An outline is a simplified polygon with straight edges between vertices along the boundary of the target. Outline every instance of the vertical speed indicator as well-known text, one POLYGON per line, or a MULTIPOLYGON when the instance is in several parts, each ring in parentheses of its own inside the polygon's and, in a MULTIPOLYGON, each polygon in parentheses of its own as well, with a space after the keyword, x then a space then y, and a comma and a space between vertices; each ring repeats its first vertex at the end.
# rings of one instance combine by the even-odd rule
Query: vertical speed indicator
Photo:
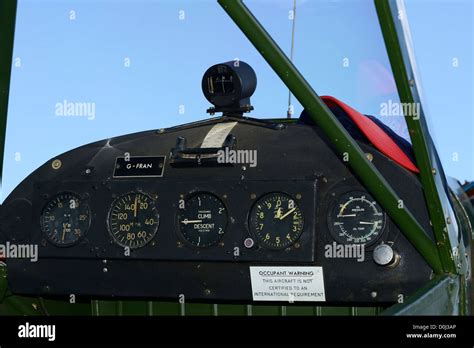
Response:
POLYGON ((214 245, 222 238, 225 232, 228 218, 226 208, 223 202, 216 196, 210 193, 204 192, 200 192, 191 196, 186 200, 180 201, 180 209, 178 215, 178 224, 180 233, 186 242, 195 247, 204 248, 214 245))
POLYGON ((159 215, 156 206, 155 200, 147 194, 140 192, 132 192, 118 197, 114 201, 110 209, 108 219, 109 231, 113 239, 118 245, 134 249, 139 248, 144 246, 153 239, 157 231, 159 223, 159 215))

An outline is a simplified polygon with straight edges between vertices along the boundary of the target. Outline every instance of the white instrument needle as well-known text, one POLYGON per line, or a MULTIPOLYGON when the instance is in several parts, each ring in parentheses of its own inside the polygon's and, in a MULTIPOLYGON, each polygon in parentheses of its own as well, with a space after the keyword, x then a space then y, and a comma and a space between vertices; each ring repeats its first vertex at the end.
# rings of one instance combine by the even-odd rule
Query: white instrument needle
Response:
POLYGON ((200 223, 203 221, 201 220, 188 220, 186 219, 180 222, 186 225, 190 223, 200 223))
POLYGON ((288 212, 281 216, 280 217, 279 219, 282 220, 289 215, 294 211, 297 209, 295 208, 293 208, 288 211, 288 212))

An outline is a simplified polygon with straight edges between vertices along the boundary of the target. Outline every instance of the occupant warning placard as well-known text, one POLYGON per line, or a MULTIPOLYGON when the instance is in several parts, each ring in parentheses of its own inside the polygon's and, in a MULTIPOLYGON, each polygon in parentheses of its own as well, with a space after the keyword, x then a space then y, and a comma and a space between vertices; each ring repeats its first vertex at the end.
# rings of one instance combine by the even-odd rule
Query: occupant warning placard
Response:
POLYGON ((285 266, 263 267, 251 266, 250 271, 253 301, 283 301, 287 302, 314 301, 325 301, 325 293, 322 267, 304 266, 285 266))

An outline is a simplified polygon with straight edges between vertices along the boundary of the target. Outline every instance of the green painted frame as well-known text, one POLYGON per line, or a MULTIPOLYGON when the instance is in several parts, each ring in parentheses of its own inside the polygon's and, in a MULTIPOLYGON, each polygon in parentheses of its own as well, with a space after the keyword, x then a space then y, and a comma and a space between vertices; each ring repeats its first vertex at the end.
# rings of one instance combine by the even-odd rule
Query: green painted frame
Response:
POLYGON ((7 118, 10 85, 14 40, 16 16, 17 4, 17 0, 2 0, 0 3, 0 32, 1 36, 0 45, 0 188, 3 174, 3 165, 5 142, 7 118))
POLYGON ((392 306, 383 312, 382 315, 392 316, 393 315, 455 315, 460 314, 461 309, 458 304, 461 285, 459 276, 454 277, 447 275, 439 275, 411 296, 403 303, 392 306))
POLYGON ((405 116, 410 136, 413 146, 413 150, 420 172, 420 178, 433 227, 435 238, 444 272, 456 273, 456 266, 451 247, 457 247, 457 232, 453 225, 447 223, 450 212, 449 199, 442 182, 446 180, 441 166, 435 153, 435 149, 429 134, 418 86, 418 81, 412 45, 408 28, 407 15, 402 1, 384 0, 374 0, 388 55, 397 87, 401 102, 407 105, 420 105, 420 114, 413 117, 405 116))

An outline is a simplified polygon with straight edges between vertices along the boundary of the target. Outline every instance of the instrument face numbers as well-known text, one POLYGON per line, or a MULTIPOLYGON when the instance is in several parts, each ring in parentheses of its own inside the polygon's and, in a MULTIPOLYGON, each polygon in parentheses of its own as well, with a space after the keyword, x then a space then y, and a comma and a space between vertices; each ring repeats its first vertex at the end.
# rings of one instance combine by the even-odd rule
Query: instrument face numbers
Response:
POLYGON ((278 250, 284 249, 294 244, 300 237, 303 231, 304 221, 302 213, 296 201, 290 196, 283 193, 269 193, 257 200, 252 208, 249 218, 249 226, 250 232, 254 237, 259 245, 264 248, 278 250))
POLYGON ((40 222, 42 230, 49 242, 57 246, 71 246, 75 244, 85 235, 89 228, 91 222, 89 206, 83 202, 81 198, 78 194, 68 192, 64 192, 58 194, 46 204, 41 215, 40 222))
POLYGON ((118 197, 113 202, 109 212, 108 221, 109 231, 115 243, 123 247, 127 247, 134 249, 142 247, 152 240, 156 233, 159 225, 159 216, 155 201, 150 195, 140 192, 131 192, 118 197))
POLYGON ((378 204, 368 193, 360 191, 353 191, 344 194, 338 197, 328 214, 328 226, 332 236, 338 242, 346 244, 372 244, 380 238, 385 224, 385 214, 378 204))
POLYGON ((227 210, 224 204, 219 198, 212 194, 208 193, 198 193, 191 196, 188 199, 179 201, 178 224, 180 233, 186 242, 195 247, 204 248, 216 244, 222 238, 225 233, 228 219, 227 210))
MULTIPOLYGON (((286 193, 272 192, 263 195, 251 206, 247 220, 252 242, 265 249, 276 250, 283 250, 295 245, 303 232, 304 220, 302 212, 295 199, 286 193)), ((108 210, 106 221, 107 230, 111 238, 110 242, 125 248, 135 249, 142 248, 155 238, 160 224, 160 216, 155 195, 138 190, 115 196, 108 210)), ((207 248, 218 244, 224 246, 220 242, 226 232, 229 217, 227 208, 222 199, 210 192, 201 191, 189 194, 178 201, 176 219, 177 233, 186 246, 193 248, 207 248)), ((83 237, 91 225, 91 210, 77 193, 63 192, 51 199, 43 209, 41 216, 41 227, 48 240, 56 246, 72 246, 83 237)))

